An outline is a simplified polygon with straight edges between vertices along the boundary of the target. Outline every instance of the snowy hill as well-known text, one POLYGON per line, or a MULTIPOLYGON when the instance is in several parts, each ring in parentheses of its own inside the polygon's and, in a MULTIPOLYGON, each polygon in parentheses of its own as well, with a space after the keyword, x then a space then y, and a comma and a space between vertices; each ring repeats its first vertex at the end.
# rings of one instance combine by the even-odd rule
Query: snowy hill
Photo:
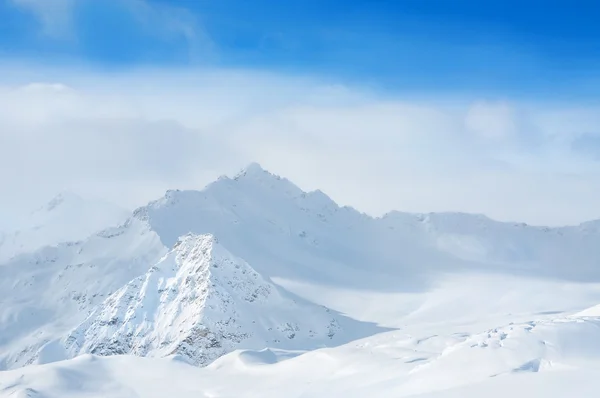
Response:
POLYGON ((106 299, 85 322, 74 330, 66 340, 71 356, 86 353, 103 355, 130 354, 141 356, 167 356, 177 354, 197 365, 204 365, 238 347, 259 349, 265 346, 305 350, 342 341, 350 335, 355 337, 375 332, 375 328, 352 322, 343 330, 344 321, 326 309, 293 297, 263 278, 244 261, 233 256, 210 235, 199 236, 190 234, 178 240, 173 249, 144 275, 133 280, 106 299), (360 327, 368 330, 359 332, 360 327))
POLYGON ((55 197, 46 204, 32 212, 21 222, 18 230, 0 232, 0 262, 20 253, 30 252, 45 246, 51 246, 60 243, 81 240, 105 228, 120 224, 128 218, 128 211, 106 202, 86 200, 70 192, 63 192, 55 197))

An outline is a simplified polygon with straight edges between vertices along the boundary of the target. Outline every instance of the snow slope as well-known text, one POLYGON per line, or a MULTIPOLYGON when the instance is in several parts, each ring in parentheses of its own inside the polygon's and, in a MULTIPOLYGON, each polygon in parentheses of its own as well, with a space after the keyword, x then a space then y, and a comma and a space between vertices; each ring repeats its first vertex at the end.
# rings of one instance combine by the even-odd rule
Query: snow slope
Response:
POLYGON ((129 214, 126 210, 107 202, 86 200, 70 192, 62 192, 46 204, 32 212, 21 222, 18 231, 9 231, 0 224, 0 249, 0 262, 20 253, 30 252, 45 246, 51 246, 60 243, 83 239, 105 228, 120 224, 126 220, 129 214))
POLYGON ((144 275, 133 280, 110 296, 78 327, 66 338, 70 356, 86 353, 105 355, 130 354, 141 356, 166 356, 178 354, 197 365, 205 365, 238 347, 258 349, 268 346, 288 349, 305 350, 337 343, 361 336, 375 333, 379 329, 338 317, 327 309, 293 297, 262 277, 243 260, 235 257, 219 244, 214 236, 189 234, 179 239, 174 248, 144 275))
POLYGON ((38 250, 30 254, 19 255, 5 262, 0 268, 0 369, 21 366, 43 358, 46 350, 53 351, 54 342, 86 318, 89 313, 109 295, 134 278, 146 272, 166 251, 157 235, 142 222, 132 219, 122 225, 106 230, 80 242, 64 243, 38 250))

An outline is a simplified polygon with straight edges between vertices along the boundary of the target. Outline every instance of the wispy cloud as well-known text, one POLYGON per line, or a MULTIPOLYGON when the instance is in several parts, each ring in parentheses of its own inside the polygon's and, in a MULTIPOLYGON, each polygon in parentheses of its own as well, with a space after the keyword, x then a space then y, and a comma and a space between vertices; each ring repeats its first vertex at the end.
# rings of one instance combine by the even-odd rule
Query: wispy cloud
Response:
POLYGON ((75 5, 75 0, 9 0, 18 6, 32 13, 40 22, 43 34, 53 38, 65 38, 70 36, 74 33, 72 31, 73 13, 75 5))
MULTIPOLYGON (((482 212, 498 218, 546 224, 573 223, 598 216, 595 198, 600 195, 600 163, 577 149, 578 138, 597 122, 598 109, 575 104, 525 103, 505 99, 498 101, 475 98, 449 100, 392 98, 358 87, 333 85, 314 79, 239 70, 173 70, 107 74, 78 70, 51 71, 20 68, 20 83, 6 82, 0 92, 0 178, 3 182, 0 208, 33 207, 40 201, 64 189, 102 197, 132 207, 158 196, 168 188, 200 188, 222 173, 233 173, 246 163, 254 160, 310 189, 321 188, 338 201, 377 215, 393 208, 410 211, 459 211, 482 212)), ((4 70, 3 76, 16 76, 15 70, 4 70)))
POLYGON ((214 55, 214 44, 203 27, 200 20, 200 15, 191 12, 185 8, 173 6, 162 3, 152 3, 145 0, 122 0, 126 6, 142 27, 150 34, 175 39, 184 40, 188 43, 190 59, 193 61, 198 60, 205 60, 210 56, 214 55))
POLYGON ((107 14, 103 14, 98 18, 104 18, 107 26, 111 24, 112 17, 119 19, 127 18, 131 20, 131 25, 142 34, 159 40, 174 41, 187 44, 190 61, 205 60, 209 57, 214 55, 214 45, 204 30, 198 13, 193 13, 186 9, 164 3, 160 3, 143 0, 103 0, 99 2, 92 0, 7 0, 22 9, 33 14, 40 24, 42 34, 48 38, 60 40, 67 40, 75 42, 79 40, 80 17, 85 14, 88 8, 94 11, 105 10, 107 14))

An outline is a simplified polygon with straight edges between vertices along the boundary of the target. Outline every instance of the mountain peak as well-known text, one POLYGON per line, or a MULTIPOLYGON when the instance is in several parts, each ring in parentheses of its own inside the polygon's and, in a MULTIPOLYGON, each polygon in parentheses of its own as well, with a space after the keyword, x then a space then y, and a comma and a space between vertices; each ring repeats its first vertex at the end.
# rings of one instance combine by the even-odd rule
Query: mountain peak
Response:
POLYGON ((275 175, 266 170, 258 163, 252 162, 242 169, 239 173, 235 175, 234 180, 238 180, 244 177, 249 178, 259 178, 267 176, 274 177, 280 179, 281 177, 275 175))
POLYGON ((259 188, 260 189, 266 189, 272 192, 277 192, 287 197, 297 197, 303 194, 303 191, 288 179, 272 173, 264 169, 257 163, 251 163, 232 179, 237 183, 238 187, 243 187, 252 190, 259 188))
POLYGON ((134 279, 112 294, 81 324, 70 333, 64 342, 66 350, 72 355, 90 353, 99 355, 130 354, 142 356, 160 356, 181 355, 195 365, 205 365, 220 356, 239 348, 259 349, 268 346, 287 349, 307 349, 328 344, 332 341, 346 342, 338 317, 326 309, 298 299, 274 285, 268 278, 264 278, 247 263, 222 247, 211 234, 186 234, 178 239, 172 250, 145 274, 134 279))
POLYGON ((259 163, 255 162, 251 162, 243 169, 247 171, 247 172, 254 173, 260 173, 269 172, 263 168, 259 163))
POLYGON ((188 246, 197 244, 203 242, 216 243, 218 242, 215 236, 211 234, 198 234, 191 232, 186 234, 179 237, 176 244, 174 245, 173 250, 183 245, 188 246))
POLYGON ((203 255, 208 255, 213 246, 218 243, 217 239, 211 234, 195 234, 191 232, 180 237, 172 248, 171 253, 175 252, 183 258, 188 257, 192 252, 200 253, 203 255))

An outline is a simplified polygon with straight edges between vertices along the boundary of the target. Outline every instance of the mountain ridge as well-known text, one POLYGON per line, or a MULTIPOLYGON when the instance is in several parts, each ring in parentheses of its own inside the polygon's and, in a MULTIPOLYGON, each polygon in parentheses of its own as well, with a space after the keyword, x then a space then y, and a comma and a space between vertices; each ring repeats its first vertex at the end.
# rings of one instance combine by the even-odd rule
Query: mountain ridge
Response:
MULTIPOLYGON (((590 252, 600 259, 600 253, 593 241, 596 233, 600 236, 600 229, 593 228, 594 221, 578 226, 552 228, 532 226, 526 224, 497 221, 481 214, 453 212, 418 214, 393 211, 381 217, 372 217, 351 207, 341 207, 320 190, 305 192, 286 179, 271 173, 254 163, 233 178, 223 177, 199 191, 168 191, 163 197, 137 209, 136 214, 145 216, 167 246, 172 245, 178 236, 187 232, 208 233, 221 229, 228 229, 218 233, 234 250, 251 259, 252 254, 238 242, 230 242, 228 236, 233 229, 241 229, 243 225, 261 226, 277 240, 283 235, 300 237, 309 250, 314 250, 335 235, 344 235, 352 241, 349 248, 346 243, 327 242, 328 245, 345 246, 341 251, 352 252, 357 245, 365 246, 370 253, 375 252, 382 254, 371 257, 386 259, 388 269, 394 269, 391 263, 414 270, 417 262, 431 264, 449 270, 476 268, 490 271, 490 263, 497 267, 507 267, 525 272, 567 276, 561 269, 566 259, 556 248, 571 246, 567 251, 575 253, 590 252), (169 217, 176 219, 186 219, 179 228, 164 220, 169 217), (542 261, 550 261, 552 267, 539 267, 542 261), (397 262, 404 257, 403 265, 397 262)), ((585 266, 579 279, 589 278, 590 272, 598 279, 600 273, 593 273, 593 263, 584 259, 580 260, 585 266)), ((335 262, 354 263, 353 259, 334 257, 335 262)), ((366 257, 356 261, 369 262, 366 257)))

